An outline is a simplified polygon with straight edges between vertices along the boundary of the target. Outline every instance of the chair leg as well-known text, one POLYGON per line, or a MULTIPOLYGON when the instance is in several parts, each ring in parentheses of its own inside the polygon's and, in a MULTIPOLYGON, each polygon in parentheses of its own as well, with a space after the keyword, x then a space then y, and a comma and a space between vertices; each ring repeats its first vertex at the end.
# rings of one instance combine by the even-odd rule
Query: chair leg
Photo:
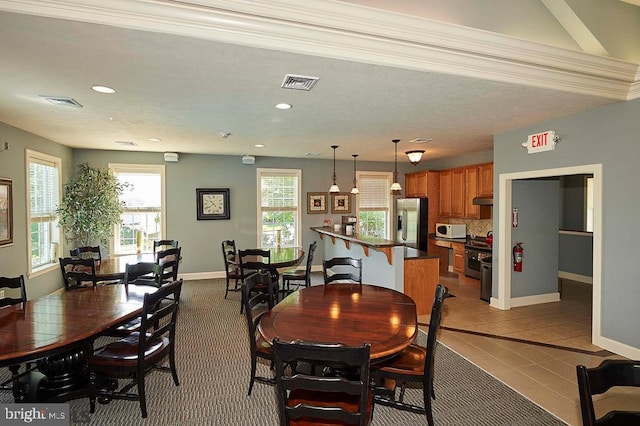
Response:
POLYGON ((96 373, 92 371, 89 376, 89 395, 90 409, 90 413, 94 413, 95 412, 96 402, 96 373))
POLYGON ((175 357, 175 351, 173 347, 172 347, 169 354, 169 359, 170 367, 173 379, 176 386, 179 386, 179 381, 176 368, 175 357))
POLYGON ((146 396, 145 391, 144 372, 141 377, 137 377, 137 383, 139 402, 143 418, 147 418, 146 396))
POLYGON ((248 396, 250 396, 252 391, 253 386, 255 381, 256 373, 257 361, 255 357, 252 357, 251 368, 251 377, 248 392, 248 396))
POLYGON ((224 299, 227 299, 228 292, 229 290, 229 286, 230 282, 228 276, 226 279, 226 287, 225 292, 224 299))

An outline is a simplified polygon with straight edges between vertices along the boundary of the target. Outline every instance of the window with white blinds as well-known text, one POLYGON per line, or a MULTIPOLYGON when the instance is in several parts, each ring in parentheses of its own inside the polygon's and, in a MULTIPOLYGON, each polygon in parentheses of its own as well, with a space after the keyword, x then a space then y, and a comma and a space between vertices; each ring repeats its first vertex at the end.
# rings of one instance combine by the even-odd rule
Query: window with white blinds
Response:
POLYGON ((358 196, 358 216, 359 222, 358 230, 361 235, 373 236, 381 238, 390 239, 392 195, 389 189, 392 182, 392 173, 388 172, 369 172, 361 171, 357 173, 357 180, 360 193, 358 196))
POLYGON ((47 267, 55 265, 58 254, 58 249, 61 238, 61 231, 58 227, 58 217, 57 210, 59 203, 61 191, 61 159, 33 151, 26 150, 27 176, 28 224, 29 236, 28 240, 29 260, 29 274, 47 269, 47 267))
POLYGON ((126 185, 119 199, 124 203, 124 209, 121 215, 121 223, 115 227, 113 240, 114 244, 113 250, 115 254, 148 253, 153 252, 153 241, 165 239, 166 230, 164 185, 165 165, 110 164, 109 168, 119 182, 126 185))
POLYGON ((267 169, 259 168, 257 172, 258 198, 258 247, 295 247, 300 245, 300 234, 301 215, 300 206, 300 193, 301 169, 267 169))

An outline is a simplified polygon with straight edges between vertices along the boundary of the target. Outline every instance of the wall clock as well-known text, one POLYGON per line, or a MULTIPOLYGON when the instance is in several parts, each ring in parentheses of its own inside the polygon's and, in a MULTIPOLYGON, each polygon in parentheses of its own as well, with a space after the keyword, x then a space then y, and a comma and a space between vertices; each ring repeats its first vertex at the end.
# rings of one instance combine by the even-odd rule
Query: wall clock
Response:
POLYGON ((196 188, 197 206, 197 220, 211 220, 230 219, 229 190, 228 188, 196 188))

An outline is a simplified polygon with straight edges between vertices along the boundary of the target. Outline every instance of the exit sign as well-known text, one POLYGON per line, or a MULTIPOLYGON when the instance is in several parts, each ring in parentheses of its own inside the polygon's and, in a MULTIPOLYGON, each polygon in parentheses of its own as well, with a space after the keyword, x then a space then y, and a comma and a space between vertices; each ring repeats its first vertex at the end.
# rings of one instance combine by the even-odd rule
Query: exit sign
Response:
POLYGON ((556 144, 559 139, 556 135, 555 131, 545 131, 545 132, 534 134, 528 136, 527 141, 522 143, 522 146, 527 148, 529 154, 555 150, 556 144))

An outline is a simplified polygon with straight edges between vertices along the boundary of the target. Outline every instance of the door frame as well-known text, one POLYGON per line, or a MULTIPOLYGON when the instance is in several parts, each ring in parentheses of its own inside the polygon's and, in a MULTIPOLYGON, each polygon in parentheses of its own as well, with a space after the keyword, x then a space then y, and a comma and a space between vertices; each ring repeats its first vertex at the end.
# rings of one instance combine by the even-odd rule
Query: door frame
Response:
POLYGON ((603 339, 601 332, 601 314, 602 246, 602 191, 603 167, 601 163, 586 165, 500 174, 498 178, 498 236, 498 266, 497 270, 498 298, 491 298, 491 306, 505 310, 511 309, 511 270, 512 266, 511 239, 511 230, 512 184, 514 180, 551 177, 580 174, 593 174, 593 194, 594 200, 593 223, 593 292, 592 315, 592 344, 605 348, 610 339, 603 339))

